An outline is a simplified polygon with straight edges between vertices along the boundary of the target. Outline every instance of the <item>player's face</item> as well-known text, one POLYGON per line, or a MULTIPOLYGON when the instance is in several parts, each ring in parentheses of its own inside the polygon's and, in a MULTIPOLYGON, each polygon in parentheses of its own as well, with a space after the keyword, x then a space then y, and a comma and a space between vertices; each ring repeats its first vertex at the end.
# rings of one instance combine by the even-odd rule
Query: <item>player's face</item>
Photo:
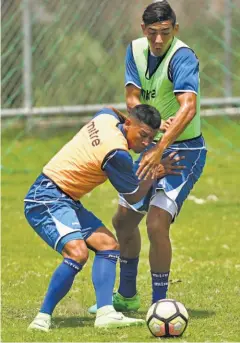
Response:
POLYGON ((149 44, 150 49, 152 53, 156 56, 163 56, 170 46, 174 36, 177 33, 178 29, 178 25, 177 23, 174 27, 170 19, 166 21, 153 23, 154 24, 146 25, 142 24, 142 26, 143 34, 147 37, 149 44))
POLYGON ((126 137, 128 142, 129 149, 133 150, 136 153, 141 153, 153 140, 158 131, 153 129, 147 125, 141 122, 134 118, 134 119, 130 121, 131 122, 125 124, 126 137))

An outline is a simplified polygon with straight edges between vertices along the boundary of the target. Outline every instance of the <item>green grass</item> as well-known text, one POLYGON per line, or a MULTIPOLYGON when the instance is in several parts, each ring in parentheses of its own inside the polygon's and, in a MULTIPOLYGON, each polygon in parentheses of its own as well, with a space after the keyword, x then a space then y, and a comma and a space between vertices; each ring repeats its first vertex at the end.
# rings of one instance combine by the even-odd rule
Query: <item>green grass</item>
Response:
MULTIPOLYGON (((203 129, 209 148, 207 164, 203 176, 192 192, 195 197, 206 200, 202 206, 190 200, 186 201, 182 211, 171 231, 173 246, 173 258, 171 278, 174 282, 170 285, 169 296, 183 302, 189 311, 190 318, 189 325, 183 337, 174 339, 174 342, 204 342, 240 341, 239 309, 240 289, 240 241, 239 237, 240 217, 240 199, 239 195, 240 185, 240 147, 239 138, 240 130, 239 121, 224 118, 203 119, 203 129), (207 200, 208 195, 216 195, 217 201, 207 200)), ((52 273, 61 260, 59 255, 42 242, 26 222, 23 212, 23 199, 29 187, 49 159, 76 131, 59 131, 57 136, 42 131, 31 137, 23 132, 8 131, 3 132, 2 143, 2 341, 13 342, 120 342, 155 341, 146 327, 118 329, 103 332, 93 328, 94 318, 87 314, 87 307, 94 303, 95 299, 91 278, 92 252, 86 267, 76 278, 73 288, 54 311, 53 329, 48 333, 27 333, 26 328, 38 310, 52 273)), ((110 227, 111 217, 115 210, 117 194, 108 182, 97 189, 84 199, 84 205, 102 219, 106 225, 110 227)), ((142 301, 141 311, 136 316, 144 319, 150 303, 151 293, 151 283, 148 262, 148 243, 144 220, 141 227, 143 241, 138 278, 138 288, 142 301)))

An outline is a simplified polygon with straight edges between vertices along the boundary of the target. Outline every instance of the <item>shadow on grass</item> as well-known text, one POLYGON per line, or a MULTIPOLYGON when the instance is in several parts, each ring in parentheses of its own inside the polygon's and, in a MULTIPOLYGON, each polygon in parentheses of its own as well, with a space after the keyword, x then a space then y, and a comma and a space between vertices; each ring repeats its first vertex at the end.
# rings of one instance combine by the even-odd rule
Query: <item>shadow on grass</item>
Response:
POLYGON ((216 314, 214 311, 204 310, 188 309, 187 309, 190 318, 205 318, 210 317, 216 314))
MULTIPOLYGON (((191 309, 187 309, 188 313, 190 318, 205 318, 210 317, 214 315, 215 315, 215 313, 214 311, 204 310, 191 309)), ((138 311, 136 312, 132 311, 130 312, 123 312, 124 314, 128 316, 132 316, 138 318, 144 318, 146 315, 147 311, 138 311)))
POLYGON ((67 318, 61 317, 54 317, 53 322, 53 328, 70 327, 80 327, 93 326, 95 319, 95 315, 93 318, 85 317, 65 317, 67 318))
MULTIPOLYGON (((54 317, 53 322, 53 328, 70 327, 78 327, 91 326, 91 328, 94 324, 95 318, 95 316, 91 317, 79 317, 75 316, 77 317, 65 317, 67 318, 61 317, 54 317)), ((207 318, 212 316, 215 315, 215 311, 204 310, 192 309, 188 309, 189 317, 192 318, 207 318)), ((134 317, 140 318, 144 318, 146 315, 146 311, 140 311, 133 313, 135 312, 128 313, 128 317, 134 314, 134 317)))

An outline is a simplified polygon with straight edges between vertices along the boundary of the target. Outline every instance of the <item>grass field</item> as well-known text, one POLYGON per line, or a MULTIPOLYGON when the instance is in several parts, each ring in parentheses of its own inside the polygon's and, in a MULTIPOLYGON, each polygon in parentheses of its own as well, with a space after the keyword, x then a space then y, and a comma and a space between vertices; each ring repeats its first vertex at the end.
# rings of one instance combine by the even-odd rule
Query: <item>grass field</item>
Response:
MULTIPOLYGON (((180 215, 171 230, 173 246, 173 259, 169 297, 183 302, 189 311, 190 318, 189 325, 183 337, 174 339, 174 342, 209 342, 240 341, 240 241, 239 237, 240 219, 240 130, 239 121, 224 117, 203 120, 203 130, 209 149, 207 164, 203 176, 192 192, 193 200, 187 200, 180 215), (202 204, 196 203, 196 198, 204 200, 202 204)), ((27 333, 26 328, 38 310, 52 273, 61 260, 59 255, 42 242, 26 222, 23 212, 23 199, 29 187, 40 172, 43 165, 78 129, 66 132, 59 130, 57 135, 47 132, 34 132, 34 136, 27 135, 24 131, 3 131, 2 142, 2 341, 9 342, 150 342, 156 341, 146 327, 119 329, 103 332, 93 328, 94 318, 87 313, 87 309, 95 300, 91 277, 92 254, 84 270, 77 276, 71 292, 63 300, 54 312, 53 329, 48 333, 27 333)), ((108 182, 97 189, 84 199, 84 205, 102 219, 107 226, 111 226, 111 217, 117 205, 117 194, 108 182)), ((148 243, 144 221, 141 227, 143 245, 141 255, 138 282, 138 288, 142 302, 141 310, 136 316, 144 319, 150 303, 151 293, 148 260, 148 243)))

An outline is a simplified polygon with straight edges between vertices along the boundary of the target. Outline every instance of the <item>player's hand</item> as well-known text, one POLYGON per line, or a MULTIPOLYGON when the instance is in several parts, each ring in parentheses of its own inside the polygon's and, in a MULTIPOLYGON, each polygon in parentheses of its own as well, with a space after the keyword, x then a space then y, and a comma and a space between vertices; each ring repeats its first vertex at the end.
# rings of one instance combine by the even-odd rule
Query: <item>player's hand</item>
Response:
POLYGON ((177 152, 173 152, 166 157, 167 158, 162 159, 161 164, 157 167, 156 168, 154 174, 154 178, 161 178, 165 176, 170 174, 175 175, 181 175, 181 171, 178 171, 183 169, 187 168, 186 167, 182 165, 176 165, 176 163, 186 158, 185 157, 185 156, 178 157, 180 156, 175 157, 175 155, 179 152, 175 151, 177 152))
POLYGON ((175 117, 171 117, 166 120, 167 121, 161 120, 161 123, 160 130, 164 132, 166 131, 173 121, 175 117))
POLYGON ((154 178, 156 177, 154 176, 156 167, 158 167, 160 163, 162 155, 162 154, 161 150, 160 152, 157 145, 154 146, 154 147, 149 150, 145 153, 144 154, 140 163, 138 169, 136 173, 139 179, 148 179, 149 177, 154 178))

